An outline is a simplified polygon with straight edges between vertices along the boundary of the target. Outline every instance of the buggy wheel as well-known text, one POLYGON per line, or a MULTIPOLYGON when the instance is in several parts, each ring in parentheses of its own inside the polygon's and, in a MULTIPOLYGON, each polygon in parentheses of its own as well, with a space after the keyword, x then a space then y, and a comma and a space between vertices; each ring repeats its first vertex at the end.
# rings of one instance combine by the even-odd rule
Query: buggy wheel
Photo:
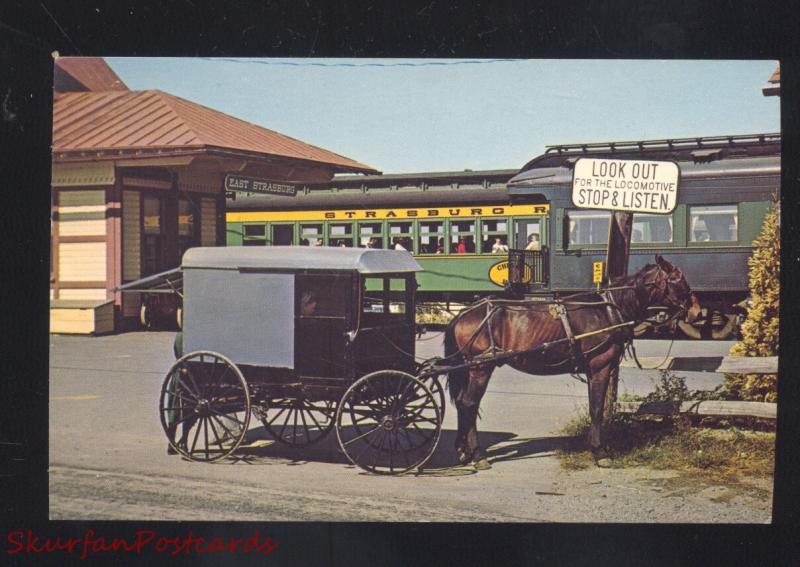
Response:
POLYGON ((282 398, 270 400, 266 410, 259 415, 264 426, 277 442, 292 446, 305 446, 318 442, 330 432, 335 423, 336 405, 330 401, 312 401, 304 398, 282 398))
POLYGON ((419 380, 428 388, 437 400, 439 405, 441 421, 444 420, 446 404, 445 392, 438 375, 425 378, 416 378, 419 380))
POLYGON ((186 458, 196 461, 216 461, 229 455, 239 447, 247 431, 250 417, 250 400, 247 384, 240 370, 226 357, 212 351, 195 351, 178 359, 168 373, 162 386, 159 409, 161 422, 171 447, 186 458))
POLYGON ((350 462, 369 472, 380 474, 399 474, 422 466, 434 452, 439 441, 442 421, 437 399, 425 384, 409 374, 398 371, 385 370, 369 374, 356 381, 344 394, 336 414, 337 435, 340 447, 350 462))

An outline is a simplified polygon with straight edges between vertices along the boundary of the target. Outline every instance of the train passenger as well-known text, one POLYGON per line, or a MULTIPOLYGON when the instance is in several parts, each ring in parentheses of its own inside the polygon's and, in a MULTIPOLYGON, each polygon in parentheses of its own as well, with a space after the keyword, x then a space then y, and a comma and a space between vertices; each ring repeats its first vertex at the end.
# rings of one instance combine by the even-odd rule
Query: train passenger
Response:
POLYGON ((436 254, 443 254, 444 252, 444 239, 439 237, 436 249, 436 254))
POLYGON ((395 238, 394 241, 394 250, 398 250, 407 251, 407 248, 403 246, 403 245, 400 238, 395 238))
POLYGON ((539 235, 535 233, 530 235, 528 239, 528 243, 525 248, 525 250, 540 251, 541 249, 541 244, 539 240, 539 235))
POLYGON ((456 248, 456 253, 460 254, 468 252, 467 251, 467 249, 465 239, 462 237, 460 237, 456 248))
POLYGON ((508 252, 508 246, 504 243, 500 237, 496 237, 493 245, 492 246, 492 253, 504 253, 508 252))

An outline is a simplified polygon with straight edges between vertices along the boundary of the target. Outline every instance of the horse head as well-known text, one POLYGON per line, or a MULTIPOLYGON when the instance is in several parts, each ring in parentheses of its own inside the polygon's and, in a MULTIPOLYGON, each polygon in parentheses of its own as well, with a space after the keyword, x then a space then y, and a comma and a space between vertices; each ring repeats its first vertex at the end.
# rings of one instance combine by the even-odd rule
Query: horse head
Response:
POLYGON ((695 295, 691 290, 682 271, 659 255, 655 255, 657 270, 653 283, 655 290, 661 297, 657 301, 663 305, 676 309, 687 314, 686 322, 693 322, 700 313, 700 306, 695 295))

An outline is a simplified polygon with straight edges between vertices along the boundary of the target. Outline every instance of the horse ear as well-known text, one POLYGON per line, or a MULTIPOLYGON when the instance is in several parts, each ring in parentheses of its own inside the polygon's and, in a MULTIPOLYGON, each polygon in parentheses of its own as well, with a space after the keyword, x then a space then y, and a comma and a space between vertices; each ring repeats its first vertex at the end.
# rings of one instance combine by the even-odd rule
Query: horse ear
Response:
POLYGON ((656 262, 660 267, 666 271, 671 271, 674 267, 660 255, 656 254, 658 255, 655 256, 656 262))

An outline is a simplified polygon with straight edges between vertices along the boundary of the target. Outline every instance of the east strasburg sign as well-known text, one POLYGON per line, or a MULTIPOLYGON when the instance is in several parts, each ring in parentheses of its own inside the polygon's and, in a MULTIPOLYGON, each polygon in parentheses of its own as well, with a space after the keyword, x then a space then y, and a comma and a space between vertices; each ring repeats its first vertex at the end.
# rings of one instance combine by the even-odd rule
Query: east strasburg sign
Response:
POLYGON ((283 182, 279 182, 237 175, 227 174, 224 183, 226 191, 234 191, 254 193, 270 194, 290 196, 295 196, 297 191, 296 186, 283 182))
POLYGON ((633 212, 663 214, 670 214, 676 208, 680 173, 677 163, 669 161, 657 161, 581 158, 575 162, 573 178, 572 199, 575 206, 581 208, 600 209, 633 212))

